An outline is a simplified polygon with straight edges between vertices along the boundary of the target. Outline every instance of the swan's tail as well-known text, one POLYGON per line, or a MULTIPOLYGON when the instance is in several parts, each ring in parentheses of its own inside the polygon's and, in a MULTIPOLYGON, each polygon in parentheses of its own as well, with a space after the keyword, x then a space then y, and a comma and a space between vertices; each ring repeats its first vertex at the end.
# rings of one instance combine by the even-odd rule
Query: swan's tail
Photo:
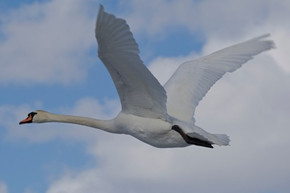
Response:
POLYGON ((212 138, 211 141, 215 144, 221 146, 225 146, 229 145, 230 141, 230 139, 228 135, 222 134, 212 134, 212 138))
POLYGON ((192 137, 195 137, 202 140, 210 142, 211 144, 215 144, 221 146, 225 146, 229 145, 230 141, 230 139, 228 135, 222 134, 213 134, 209 133, 197 126, 194 126, 194 132, 188 133, 187 134, 192 137))

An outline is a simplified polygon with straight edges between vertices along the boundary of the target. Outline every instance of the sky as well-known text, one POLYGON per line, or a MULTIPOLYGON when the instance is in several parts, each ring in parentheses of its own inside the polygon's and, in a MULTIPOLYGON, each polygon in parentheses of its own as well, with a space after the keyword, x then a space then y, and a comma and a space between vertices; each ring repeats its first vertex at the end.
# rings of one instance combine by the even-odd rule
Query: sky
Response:
POLYGON ((125 1, 109 0, 0 0, 0 193, 96 193, 141 193, 146 192, 173 193, 177 192, 270 193, 284 193, 290 191, 290 151, 290 118, 290 66, 289 62, 290 42, 290 2, 286 0, 224 0, 220 1, 208 0, 129 0, 125 1), (233 44, 268 33, 276 45, 276 49, 260 54, 237 71, 226 75, 216 83, 199 105, 195 114, 196 124, 211 133, 227 133, 231 139, 231 145, 227 147, 217 147, 210 149, 194 146, 184 148, 160 149, 152 147, 129 136, 112 134, 86 127, 58 123, 18 125, 19 121, 25 118, 30 111, 40 109, 56 113, 78 115, 106 119, 112 118, 117 115, 121 108, 116 90, 110 77, 103 64, 97 57, 97 45, 94 35, 95 22, 100 2, 107 12, 126 19, 139 45, 141 58, 154 75, 163 85, 180 63, 200 57, 233 44))

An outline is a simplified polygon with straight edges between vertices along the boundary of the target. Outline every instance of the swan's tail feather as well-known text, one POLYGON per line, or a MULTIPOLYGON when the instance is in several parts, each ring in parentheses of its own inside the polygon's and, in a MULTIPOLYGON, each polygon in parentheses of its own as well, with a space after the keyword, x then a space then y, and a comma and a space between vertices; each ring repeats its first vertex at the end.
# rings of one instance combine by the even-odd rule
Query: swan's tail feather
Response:
MULTIPOLYGON (((193 131, 193 132, 188 129, 189 132, 183 131, 185 130, 180 129, 180 131, 184 132, 188 137, 200 140, 201 141, 207 142, 209 144, 213 145, 213 144, 221 146, 225 146, 229 145, 230 141, 230 139, 228 135, 222 134, 212 134, 207 132, 201 128, 197 126, 194 126, 193 131)), ((175 127, 172 128, 175 130, 177 130, 173 128, 175 127)), ((184 128, 186 128, 185 126, 184 128)))
POLYGON ((229 145, 230 141, 230 139, 228 135, 222 134, 213 134, 213 136, 211 140, 214 144, 221 146, 225 146, 229 145))
POLYGON ((191 133, 187 133, 190 137, 194 137, 204 141, 208 141, 209 143, 214 144, 221 146, 225 146, 229 145, 230 141, 230 139, 228 135, 222 134, 213 134, 209 133, 197 126, 194 127, 195 132, 191 133))

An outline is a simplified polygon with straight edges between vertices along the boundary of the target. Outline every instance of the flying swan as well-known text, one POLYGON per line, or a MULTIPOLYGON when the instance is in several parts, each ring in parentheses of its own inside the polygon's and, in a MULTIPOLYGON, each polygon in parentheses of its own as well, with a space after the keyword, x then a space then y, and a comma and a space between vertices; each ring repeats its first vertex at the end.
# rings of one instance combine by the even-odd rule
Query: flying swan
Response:
POLYGON ((128 134, 146 143, 159 148, 183 147, 193 145, 213 148, 213 144, 221 146, 229 145, 230 140, 228 136, 223 134, 213 134, 209 133, 195 125, 194 113, 199 102, 206 94, 211 87, 227 72, 232 72, 261 52, 268 50, 274 47, 274 42, 264 39, 270 35, 264 35, 232 46, 213 53, 207 56, 181 64, 164 86, 162 86, 146 67, 140 58, 138 46, 125 20, 118 18, 111 14, 105 12, 103 6, 100 5, 96 24, 95 33, 98 44, 98 55, 108 70, 113 80, 118 92, 122 108, 121 112, 113 120, 100 120, 92 118, 66 115, 59 115, 39 110, 29 113, 27 118, 18 124, 32 123, 59 122, 78 124, 100 129, 108 132, 120 134, 128 134))

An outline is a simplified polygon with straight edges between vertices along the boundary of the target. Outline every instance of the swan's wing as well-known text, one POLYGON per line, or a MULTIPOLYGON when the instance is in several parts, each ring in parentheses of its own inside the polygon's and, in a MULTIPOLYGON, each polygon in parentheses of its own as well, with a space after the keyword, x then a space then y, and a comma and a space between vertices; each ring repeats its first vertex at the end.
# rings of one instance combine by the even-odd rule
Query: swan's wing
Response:
POLYGON ((274 47, 274 42, 267 40, 263 40, 270 35, 264 35, 232 46, 213 53, 207 56, 181 64, 177 70, 167 82, 165 85, 165 89, 167 93, 167 108, 168 114, 185 121, 194 121, 194 112, 199 102, 206 94, 213 84, 223 76, 227 72, 232 72, 241 67, 241 65, 245 63, 256 55, 266 50, 268 50, 274 47))
POLYGON ((95 33, 98 44, 98 55, 108 70, 113 80, 119 95, 122 107, 122 111, 128 113, 146 117, 157 118, 165 118, 166 114, 166 93, 164 89, 143 63, 139 56, 139 51, 138 46, 125 20, 117 18, 113 15, 106 13, 102 5, 100 7, 97 20, 95 33))

